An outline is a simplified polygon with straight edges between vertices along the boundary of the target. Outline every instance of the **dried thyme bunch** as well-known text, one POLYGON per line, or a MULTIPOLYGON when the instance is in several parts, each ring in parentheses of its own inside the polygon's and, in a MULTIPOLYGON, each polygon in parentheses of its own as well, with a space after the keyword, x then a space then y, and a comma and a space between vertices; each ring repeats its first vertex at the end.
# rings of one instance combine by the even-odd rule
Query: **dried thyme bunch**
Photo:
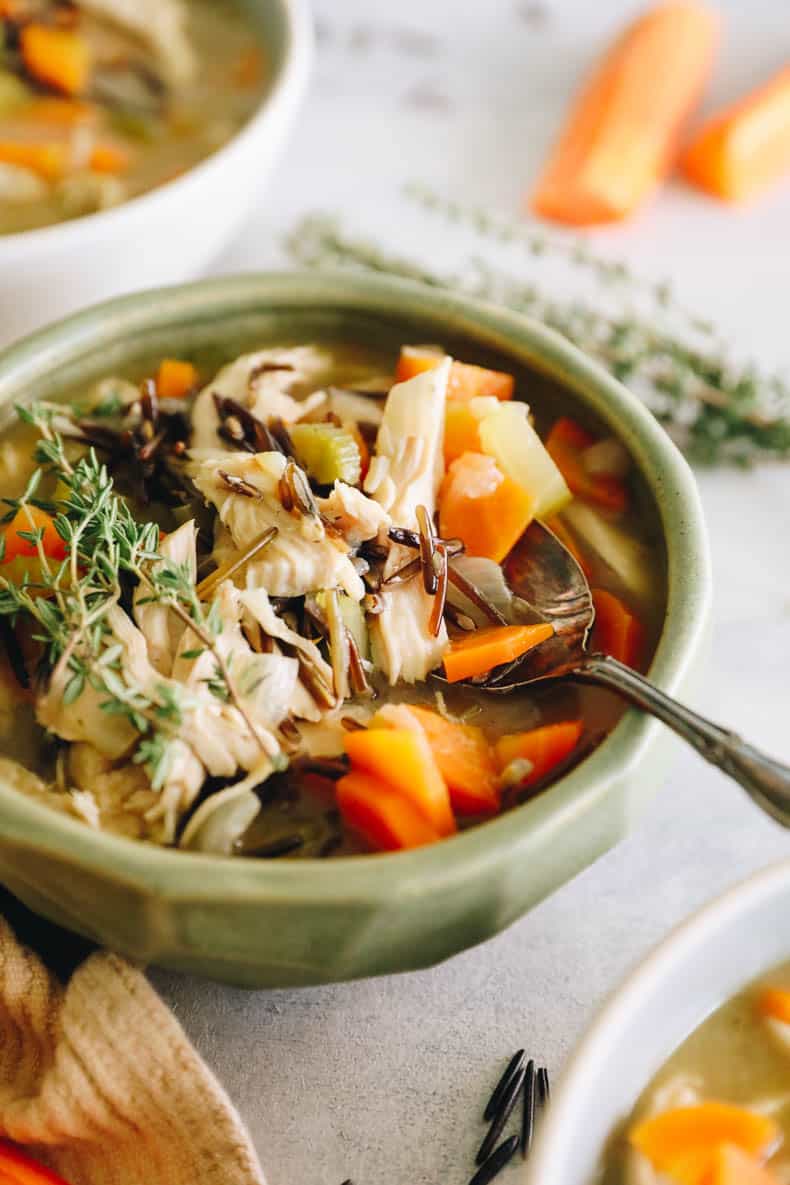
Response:
POLYGON ((315 268, 340 267, 384 273, 472 295, 529 315, 558 331, 601 362, 640 397, 690 458, 699 462, 749 464, 760 456, 790 456, 790 389, 779 377, 763 374, 751 366, 735 366, 711 325, 678 307, 668 284, 641 284, 622 263, 594 256, 585 241, 549 235, 478 210, 465 208, 412 185, 406 195, 426 211, 478 236, 483 245, 507 251, 509 261, 515 248, 533 262, 549 253, 559 257, 562 266, 585 270, 593 291, 586 299, 561 300, 488 260, 468 253, 459 272, 433 270, 345 233, 336 219, 326 215, 309 215, 290 234, 286 246, 293 261, 315 268), (648 311, 633 311, 637 299, 648 311))

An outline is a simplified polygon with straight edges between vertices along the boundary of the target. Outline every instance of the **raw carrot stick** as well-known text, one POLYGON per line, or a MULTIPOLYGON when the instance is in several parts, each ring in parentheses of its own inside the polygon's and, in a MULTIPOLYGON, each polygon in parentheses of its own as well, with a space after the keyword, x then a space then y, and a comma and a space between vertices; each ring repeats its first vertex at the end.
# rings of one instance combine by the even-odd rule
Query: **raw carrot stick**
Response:
POLYGON ((19 37, 24 65, 37 80, 72 96, 81 94, 87 89, 91 68, 91 57, 89 43, 77 32, 31 22, 23 28, 19 37))
POLYGON ((704 1185, 779 1185, 777 1177, 758 1160, 744 1152, 733 1144, 723 1144, 718 1147, 713 1155, 710 1174, 705 1179, 704 1185))
POLYGON ((434 830, 441 836, 452 834, 456 829, 448 791, 424 734, 402 729, 363 729, 347 734, 344 739, 345 748, 353 767, 380 780, 409 801, 420 811, 434 830))
POLYGON ((493 751, 481 729, 477 726, 450 720, 431 710, 416 704, 385 705, 371 720, 370 727, 411 728, 424 733, 439 769, 447 784, 453 809, 460 814, 468 816, 496 813, 500 805, 496 762, 493 751))
POLYGON ((484 454, 467 452, 452 462, 444 478, 439 495, 439 524, 441 534, 446 538, 461 538, 468 554, 492 559, 498 563, 502 561, 524 532, 534 516, 535 500, 524 488, 502 472, 493 458, 484 454))
POLYGON ((157 394, 162 398, 183 398, 195 388, 199 381, 199 373, 192 363, 175 359, 163 359, 158 369, 156 380, 157 394))
POLYGON ((723 1144, 733 1145, 752 1157, 762 1158, 769 1153, 780 1137, 780 1131, 775 1121, 771 1118, 735 1105, 708 1101, 695 1106, 674 1109, 653 1116, 637 1124, 628 1134, 628 1141, 645 1156, 657 1170, 683 1185, 704 1185, 716 1160, 718 1148, 723 1144))
MULTIPOLYGON (((454 400, 466 400, 481 396, 493 396, 501 400, 512 400, 514 389, 514 379, 512 375, 471 364, 453 361, 448 383, 447 398, 454 400)), ((416 346, 403 346, 396 367, 396 381, 400 382, 408 380, 417 374, 435 368, 444 356, 443 352, 434 347, 416 346)))
POLYGON ((790 67, 786 67, 770 81, 706 123, 694 137, 683 158, 682 166, 685 176, 697 186, 726 201, 737 202, 747 200, 767 188, 790 170, 790 67))
POLYGON ((611 510, 621 512, 626 508, 628 500, 627 486, 619 478, 588 473, 582 455, 596 440, 593 436, 573 420, 563 416, 553 426, 545 443, 546 449, 561 472, 569 488, 575 495, 611 510))
POLYGON ((444 656, 445 677, 451 683, 483 674, 500 665, 514 660, 553 635, 553 627, 548 624, 540 624, 504 626, 478 630, 452 641, 444 656))
POLYGON ((9 563, 20 557, 27 558, 35 557, 39 554, 36 544, 19 532, 30 534, 38 530, 43 531, 41 543, 46 556, 59 562, 66 556, 66 544, 56 530, 52 517, 44 511, 31 505, 18 510, 15 516, 4 528, 4 549, 2 563, 9 563))
POLYGON ((638 18, 616 41, 576 99, 563 132, 532 194, 531 205, 536 214, 562 222, 583 225, 622 219, 632 213, 666 175, 671 165, 684 124, 700 97, 711 68, 718 37, 718 22, 711 9, 697 0, 667 0, 638 18))
POLYGON ((438 841, 441 837, 411 801, 374 776, 358 771, 353 771, 338 780, 336 790, 338 807, 347 826, 357 831, 373 849, 387 851, 415 848, 438 841))
POLYGON ((592 589, 592 594, 595 616, 592 637, 592 647, 632 667, 637 667, 644 656, 645 632, 641 622, 618 597, 604 589, 592 589))
POLYGON ((531 786, 542 780, 558 765, 569 757, 581 738, 583 727, 580 721, 568 721, 544 726, 521 733, 502 736, 495 744, 495 753, 499 766, 503 772, 514 760, 525 760, 531 763, 532 768, 520 784, 524 786, 531 786))

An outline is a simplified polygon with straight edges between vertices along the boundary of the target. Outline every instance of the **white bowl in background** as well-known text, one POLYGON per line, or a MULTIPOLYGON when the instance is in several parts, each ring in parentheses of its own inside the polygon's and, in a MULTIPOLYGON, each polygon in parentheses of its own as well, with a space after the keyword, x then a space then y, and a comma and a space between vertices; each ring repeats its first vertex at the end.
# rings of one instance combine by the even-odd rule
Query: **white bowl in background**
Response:
POLYGON ((68 313, 111 296, 190 279, 206 266, 237 232, 262 192, 294 121, 306 89, 312 60, 313 34, 306 0, 246 0, 245 6, 270 55, 272 80, 256 112, 227 144, 176 179, 112 209, 43 228, 0 236, 0 346, 68 313))
POLYGON ((678 928, 637 968, 608 1002, 571 1059, 556 1090, 525 1173, 524 1185, 590 1185, 611 1131, 626 1117, 650 1080, 677 1046, 718 1007, 762 974, 790 958, 790 860, 769 867, 709 904, 678 928))

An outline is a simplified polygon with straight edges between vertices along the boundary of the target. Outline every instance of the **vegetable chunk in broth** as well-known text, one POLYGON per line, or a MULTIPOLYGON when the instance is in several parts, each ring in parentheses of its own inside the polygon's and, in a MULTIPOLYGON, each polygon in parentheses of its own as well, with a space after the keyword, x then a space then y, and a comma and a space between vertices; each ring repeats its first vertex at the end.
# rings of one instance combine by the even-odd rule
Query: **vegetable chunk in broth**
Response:
POLYGON ((0 778, 88 825, 147 842, 243 857, 298 858, 400 850, 433 843, 527 801, 585 756, 616 722, 620 708, 604 691, 549 685, 502 699, 480 689, 501 667, 551 637, 552 629, 508 589, 500 564, 535 516, 541 516, 577 556, 593 586, 598 615, 593 642, 627 662, 646 667, 660 629, 664 598, 663 553, 646 498, 621 444, 554 407, 529 408, 530 379, 452 358, 437 347, 405 347, 398 356, 341 342, 270 345, 217 363, 216 356, 157 358, 131 375, 109 376, 63 402, 30 404, 0 438, 0 494, 6 506, 0 558, 0 778))
POLYGON ((786 1185, 790 1180, 790 964, 785 964, 720 1007, 675 1051, 644 1092, 626 1123, 612 1138, 598 1180, 603 1185, 786 1185))
POLYGON ((235 0, 4 0, 0 4, 0 235, 38 228, 111 207, 172 180, 227 142, 255 111, 268 82, 265 53, 235 0))

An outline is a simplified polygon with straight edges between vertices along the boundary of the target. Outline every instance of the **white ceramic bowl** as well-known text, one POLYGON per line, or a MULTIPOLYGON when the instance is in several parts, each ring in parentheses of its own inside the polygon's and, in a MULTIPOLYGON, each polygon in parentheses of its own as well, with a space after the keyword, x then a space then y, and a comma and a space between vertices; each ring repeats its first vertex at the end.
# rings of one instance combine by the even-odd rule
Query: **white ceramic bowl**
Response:
POLYGON ((225 146, 172 182, 110 210, 36 230, 0 236, 0 346, 56 318, 110 296, 188 279, 200 272, 238 230, 261 193, 293 123, 306 88, 312 56, 312 27, 306 0, 245 0, 244 5, 269 54, 273 79, 256 113, 225 146))
POLYGON ((672 933, 626 981, 607 1004, 573 1056, 559 1084, 526 1171, 523 1185, 590 1185, 608 1135, 629 1112, 645 1086, 675 1048, 721 1004, 760 975, 790 958, 790 860, 768 868, 711 903, 672 933))

